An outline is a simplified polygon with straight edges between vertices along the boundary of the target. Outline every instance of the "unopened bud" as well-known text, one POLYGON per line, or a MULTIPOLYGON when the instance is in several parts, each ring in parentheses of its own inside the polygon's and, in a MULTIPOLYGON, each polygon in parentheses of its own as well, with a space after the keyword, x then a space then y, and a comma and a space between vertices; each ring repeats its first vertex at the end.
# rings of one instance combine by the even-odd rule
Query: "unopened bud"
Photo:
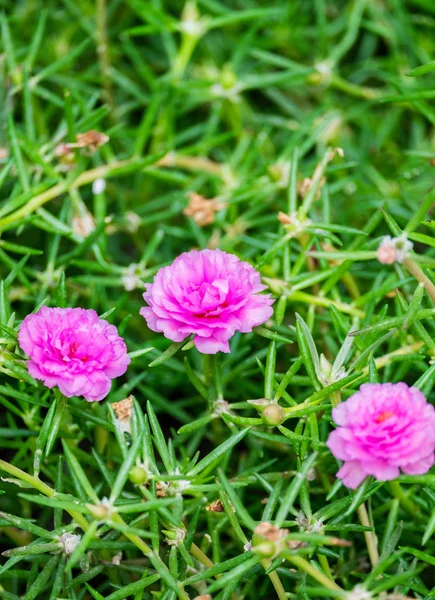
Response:
POLYGON ((270 400, 264 398, 260 398, 262 399, 250 400, 246 401, 250 404, 261 414, 266 407, 270 406, 271 402, 270 400))
POLYGON ((166 543, 170 546, 177 546, 183 543, 186 535, 186 531, 180 528, 178 528, 171 530, 161 530, 166 536, 166 543))
POLYGON ((62 550, 67 556, 71 555, 75 550, 80 542, 81 538, 79 535, 67 533, 64 533, 59 540, 62 550))
POLYGON ((413 243, 407 239, 406 234, 402 233, 400 236, 393 238, 390 236, 385 236, 382 240, 377 250, 377 258, 380 263, 384 264, 403 263, 406 258, 413 247, 413 243))
POLYGON ((130 481, 134 484, 137 485, 141 485, 145 484, 148 480, 148 475, 147 471, 141 466, 137 465, 131 469, 128 476, 130 481))
POLYGON ((275 543, 271 542, 264 541, 257 544, 254 543, 252 549, 255 553, 265 558, 273 558, 276 553, 275 543))
POLYGON ((261 414, 262 419, 265 424, 271 426, 276 426, 281 424, 285 419, 285 411, 278 403, 273 403, 266 407, 265 407, 261 414))
POLYGON ((108 519, 112 515, 113 509, 107 498, 103 498, 100 504, 94 505, 88 504, 87 507, 94 518, 101 521, 108 519))

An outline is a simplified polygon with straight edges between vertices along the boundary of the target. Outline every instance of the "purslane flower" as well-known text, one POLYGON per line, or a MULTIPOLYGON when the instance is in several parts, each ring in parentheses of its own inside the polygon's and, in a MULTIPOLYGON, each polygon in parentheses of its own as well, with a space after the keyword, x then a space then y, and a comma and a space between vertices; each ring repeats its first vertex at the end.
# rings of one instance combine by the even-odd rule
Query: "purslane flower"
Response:
POLYGON ((369 475, 373 475, 377 480, 384 481, 395 479, 401 472, 411 475, 424 474, 434 465, 435 433, 435 409, 428 402, 420 390, 401 383, 365 384, 350 398, 333 409, 332 416, 339 427, 330 434, 327 445, 335 457, 345 463, 336 474, 348 488, 355 488, 369 475))
POLYGON ((229 340, 236 331, 251 332, 253 327, 261 324, 271 317, 273 300, 269 294, 259 294, 267 287, 261 284, 259 273, 249 264, 240 260, 237 256, 218 250, 189 251, 181 255, 169 266, 161 268, 157 273, 152 284, 147 284, 144 298, 148 306, 141 309, 140 313, 146 320, 149 328, 157 332, 162 332, 165 337, 175 342, 181 342, 190 335, 194 333, 194 344, 201 353, 214 354, 219 351, 229 353, 229 340))
POLYGON ((406 258, 413 247, 413 243, 408 240, 405 234, 401 234, 400 236, 393 238, 390 236, 385 236, 382 240, 377 250, 377 258, 380 263, 389 265, 396 263, 403 263, 406 258))
POLYGON ((102 400, 110 391, 111 380, 124 374, 130 361, 125 343, 118 333, 117 328, 99 317, 95 311, 81 308, 50 308, 43 306, 38 312, 27 316, 21 325, 18 337, 20 347, 29 356, 28 369, 31 376, 42 381, 49 388, 57 387, 67 397, 82 396, 89 402, 102 400))

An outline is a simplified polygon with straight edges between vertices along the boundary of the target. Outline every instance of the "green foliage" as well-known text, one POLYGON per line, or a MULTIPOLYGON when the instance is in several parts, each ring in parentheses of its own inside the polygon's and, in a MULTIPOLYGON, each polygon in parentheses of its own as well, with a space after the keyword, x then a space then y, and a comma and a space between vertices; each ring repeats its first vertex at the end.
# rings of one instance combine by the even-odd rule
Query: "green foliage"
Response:
POLYGON ((432 211, 434 199, 434 6, 430 0, 225 1, 97 0, 0 1, 0 353, 1 541, 0 599, 171 600, 211 596, 214 600, 344 598, 355 586, 394 598, 434 598, 435 475, 403 476, 390 484, 368 480, 352 493, 334 478, 338 465, 324 445, 331 427, 331 408, 367 381, 402 381, 419 386, 433 403, 435 340, 433 271, 435 264, 432 211), (200 356, 189 340, 173 344, 148 329, 140 314, 142 286, 180 253, 192 248, 218 247, 254 264, 276 298, 274 317, 252 333, 233 336, 230 355, 200 356), (119 328, 133 360, 126 376, 115 381, 107 400, 93 404, 48 390, 31 378, 16 339, 21 320, 42 305, 91 307, 119 328), (389 266, 375 261, 380 237, 403 232, 415 243, 411 262, 389 266), (205 225, 184 213, 193 192, 219 203, 213 222, 205 225), (275 541, 257 525, 267 522, 284 529, 275 541), (105 135, 85 147, 79 135, 94 130, 105 135), (132 395, 124 421, 116 403, 132 395))

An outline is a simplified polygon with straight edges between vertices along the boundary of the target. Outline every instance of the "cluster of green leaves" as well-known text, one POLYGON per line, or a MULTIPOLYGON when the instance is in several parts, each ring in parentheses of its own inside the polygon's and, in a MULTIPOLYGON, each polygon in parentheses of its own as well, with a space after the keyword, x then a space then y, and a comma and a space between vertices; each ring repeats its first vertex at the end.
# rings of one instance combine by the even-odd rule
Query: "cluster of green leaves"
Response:
POLYGON ((2 482, 0 540, 5 559, 0 567, 0 599, 98 600, 195 598, 344 598, 355 588, 378 597, 434 599, 435 475, 403 476, 391 485, 368 480, 354 493, 334 478, 339 465, 324 445, 331 427, 331 407, 367 381, 402 381, 419 386, 433 403, 435 332, 433 301, 414 277, 432 280, 435 261, 431 214, 435 167, 433 91, 435 10, 432 0, 317 0, 313 1, 201 0, 186 3, 175 0, 35 0, 31 2, 0 0, 0 278, 0 437, 2 482), (142 286, 180 253, 193 248, 218 247, 252 262, 276 297, 274 318, 251 334, 235 335, 231 342, 231 354, 208 359, 188 344, 173 344, 148 329, 139 314, 142 286), (133 361, 104 402, 89 404, 77 397, 68 401, 33 381, 16 342, 20 320, 42 305, 91 307, 119 328, 133 361), (413 267, 380 265, 375 259, 381 237, 404 233, 414 242, 413 267), (226 205, 205 228, 183 213, 191 191, 226 205), (96 129, 110 138, 98 149, 77 147, 77 135, 96 129), (254 531, 264 521, 283 529, 279 548, 254 531), (132 394, 135 399, 130 417, 121 424, 113 405, 132 394), (75 549, 65 552, 64 535, 81 535, 75 549))

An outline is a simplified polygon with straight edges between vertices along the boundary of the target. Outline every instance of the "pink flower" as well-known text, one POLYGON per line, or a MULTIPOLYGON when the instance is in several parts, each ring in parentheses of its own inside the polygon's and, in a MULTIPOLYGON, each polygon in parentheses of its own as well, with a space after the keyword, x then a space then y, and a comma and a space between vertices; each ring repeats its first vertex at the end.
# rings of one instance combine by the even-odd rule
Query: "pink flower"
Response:
POLYGON ((82 396, 88 401, 100 401, 109 393, 112 379, 124 374, 130 361, 125 343, 118 333, 116 327, 99 318, 95 311, 78 308, 49 308, 44 306, 35 314, 28 315, 22 323, 18 337, 20 347, 30 358, 28 365, 29 374, 36 379, 42 380, 47 387, 52 388, 56 385, 66 397, 82 396))
POLYGON ((263 323, 274 313, 270 305, 274 302, 269 295, 259 295, 266 287, 261 284, 259 273, 248 263, 240 261, 237 256, 217 250, 201 250, 182 254, 169 266, 161 268, 156 275, 152 284, 146 285, 145 300, 149 306, 141 309, 141 313, 151 330, 163 333, 166 338, 176 342, 182 341, 191 334, 195 334, 194 343, 199 351, 206 354, 214 354, 219 351, 230 353, 228 341, 236 331, 251 332, 253 327, 263 323))
POLYGON ((384 481, 395 479, 400 473, 399 469, 410 475, 425 474, 434 463, 435 434, 435 409, 418 389, 401 382, 396 384, 363 384, 360 390, 332 411, 333 418, 340 427, 330 434, 327 445, 336 458, 345 462, 337 474, 348 488, 356 488, 369 475, 373 475, 377 480, 384 481))

